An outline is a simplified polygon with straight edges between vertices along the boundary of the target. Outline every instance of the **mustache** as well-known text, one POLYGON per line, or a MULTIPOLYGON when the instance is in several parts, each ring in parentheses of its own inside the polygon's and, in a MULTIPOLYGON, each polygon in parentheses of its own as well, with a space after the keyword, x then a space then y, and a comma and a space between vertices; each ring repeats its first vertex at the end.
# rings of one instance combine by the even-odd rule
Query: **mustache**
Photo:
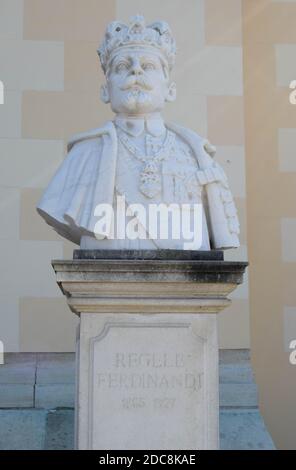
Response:
POLYGON ((143 76, 144 77, 138 77, 130 76, 132 77, 128 77, 124 84, 119 88, 124 91, 127 90, 131 89, 133 86, 138 85, 145 90, 147 90, 149 91, 153 89, 153 86, 152 86, 147 78, 143 76))

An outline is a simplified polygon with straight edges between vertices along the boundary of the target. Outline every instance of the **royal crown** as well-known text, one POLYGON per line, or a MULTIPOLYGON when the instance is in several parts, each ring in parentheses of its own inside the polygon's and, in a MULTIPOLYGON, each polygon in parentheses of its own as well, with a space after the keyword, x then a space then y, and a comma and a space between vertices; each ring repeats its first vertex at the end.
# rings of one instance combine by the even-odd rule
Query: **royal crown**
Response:
POLYGON ((137 15, 138 16, 131 17, 128 25, 117 21, 111 22, 107 27, 103 41, 97 51, 100 58, 101 65, 104 72, 106 74, 110 60, 119 48, 130 46, 144 46, 156 48, 163 55, 167 62, 170 70, 171 70, 175 62, 176 48, 176 44, 169 26, 166 22, 162 21, 154 22, 148 25, 145 24, 145 20, 143 16, 137 15))

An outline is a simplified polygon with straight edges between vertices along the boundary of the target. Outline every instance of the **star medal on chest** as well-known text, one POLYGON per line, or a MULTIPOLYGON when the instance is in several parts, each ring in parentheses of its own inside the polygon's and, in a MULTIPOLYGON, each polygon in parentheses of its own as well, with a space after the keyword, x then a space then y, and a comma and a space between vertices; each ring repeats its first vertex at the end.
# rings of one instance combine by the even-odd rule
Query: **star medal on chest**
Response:
POLYGON ((126 134, 119 132, 119 140, 135 158, 143 163, 143 166, 140 173, 140 178, 139 189, 143 195, 151 199, 155 197, 161 193, 162 186, 161 185, 161 177, 159 169, 159 164, 163 161, 168 159, 172 148, 174 145, 175 136, 172 132, 168 131, 164 142, 158 151, 149 153, 148 155, 144 155, 141 151, 129 138, 126 134))

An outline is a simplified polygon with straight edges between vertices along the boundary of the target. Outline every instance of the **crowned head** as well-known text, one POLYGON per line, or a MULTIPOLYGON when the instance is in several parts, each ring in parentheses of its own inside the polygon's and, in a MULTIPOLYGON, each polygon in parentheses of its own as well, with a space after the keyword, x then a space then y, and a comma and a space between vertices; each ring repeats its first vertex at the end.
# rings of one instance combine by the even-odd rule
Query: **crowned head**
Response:
POLYGON ((98 50, 99 59, 106 78, 106 84, 102 86, 101 97, 105 103, 111 102, 111 106, 114 112, 129 114, 144 114, 161 111, 166 101, 173 101, 176 95, 175 84, 170 82, 170 73, 174 65, 176 53, 176 45, 168 24, 162 20, 146 25, 144 17, 138 15, 131 18, 128 25, 117 21, 111 22, 108 26, 103 40, 98 50))

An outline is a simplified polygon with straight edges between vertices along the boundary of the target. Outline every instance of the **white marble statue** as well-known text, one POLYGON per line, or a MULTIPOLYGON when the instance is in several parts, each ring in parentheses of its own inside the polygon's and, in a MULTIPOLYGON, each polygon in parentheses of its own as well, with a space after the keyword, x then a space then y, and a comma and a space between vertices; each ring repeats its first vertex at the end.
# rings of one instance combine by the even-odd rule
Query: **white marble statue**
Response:
POLYGON ((137 210, 133 210, 135 204, 139 204, 148 209, 151 204, 163 204, 167 207, 171 204, 200 204, 202 242, 189 248, 203 250, 239 247, 239 225, 237 213, 224 171, 213 159, 216 149, 206 140, 191 130, 170 122, 164 122, 161 113, 166 103, 176 99, 176 86, 169 78, 176 56, 175 42, 168 24, 162 21, 147 25, 143 17, 137 16, 131 19, 128 25, 116 21, 109 24, 98 52, 106 80, 101 92, 101 98, 106 103, 110 103, 116 117, 101 127, 73 136, 68 145, 68 155, 50 183, 37 207, 39 213, 59 234, 86 249, 185 249, 182 237, 176 239, 171 234, 166 238, 152 236, 137 210), (138 223, 138 231, 148 236, 132 237, 114 236, 114 219, 121 209, 120 204, 129 211, 122 224, 128 224, 132 219, 138 223), (106 207, 113 208, 114 217, 106 218, 104 229, 98 229, 98 207, 106 207))

